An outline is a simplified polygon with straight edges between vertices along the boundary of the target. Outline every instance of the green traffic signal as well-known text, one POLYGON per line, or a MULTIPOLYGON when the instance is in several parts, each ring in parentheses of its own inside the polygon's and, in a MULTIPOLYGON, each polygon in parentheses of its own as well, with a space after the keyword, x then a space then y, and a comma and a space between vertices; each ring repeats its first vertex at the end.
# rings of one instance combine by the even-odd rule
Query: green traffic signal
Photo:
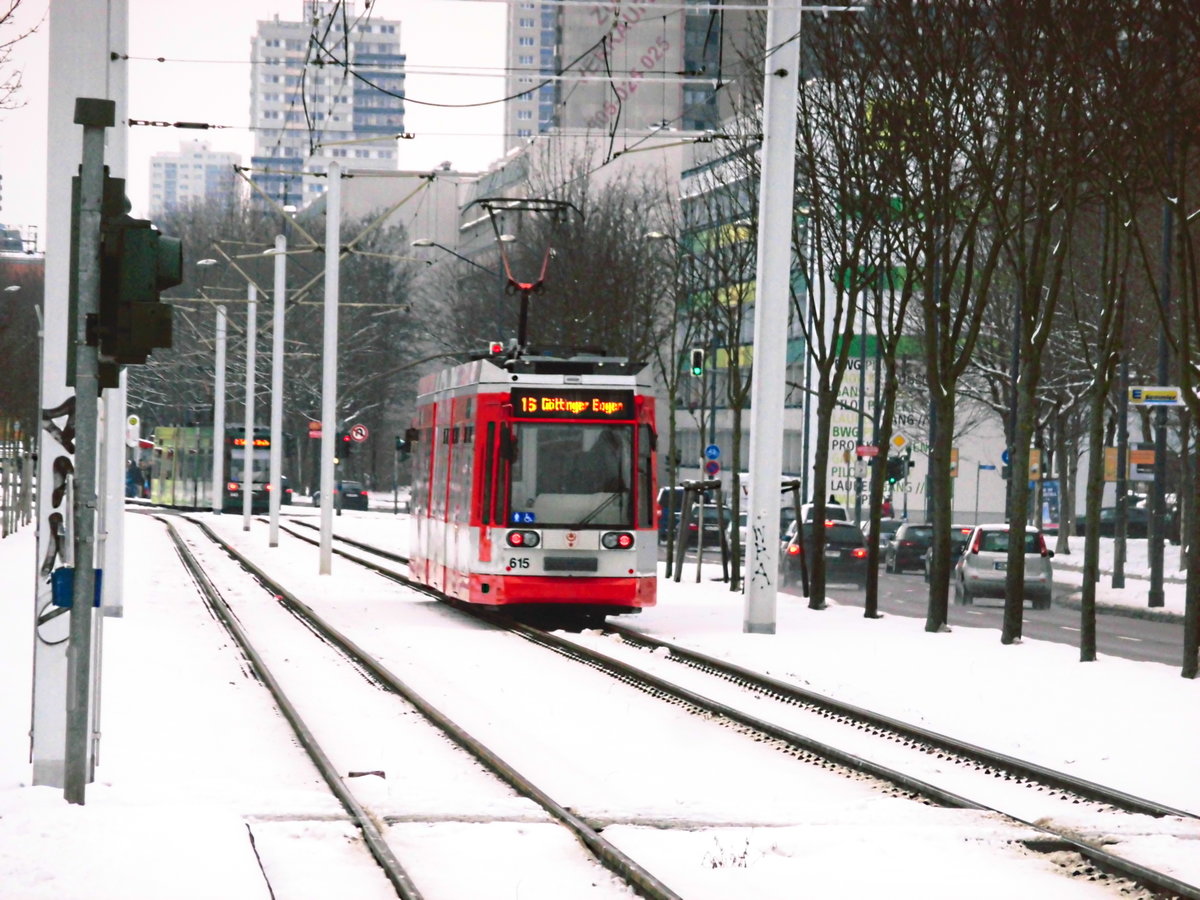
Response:
POLYGON ((693 376, 700 377, 704 375, 705 351, 701 348, 693 348, 690 353, 690 371, 693 376))
POLYGON ((102 226, 100 306, 96 330, 100 355, 103 361, 120 365, 145 363, 148 356, 155 348, 169 348, 172 344, 172 308, 160 302, 160 291, 181 284, 183 274, 182 243, 179 239, 162 235, 148 220, 135 219, 122 212, 105 216, 102 226))

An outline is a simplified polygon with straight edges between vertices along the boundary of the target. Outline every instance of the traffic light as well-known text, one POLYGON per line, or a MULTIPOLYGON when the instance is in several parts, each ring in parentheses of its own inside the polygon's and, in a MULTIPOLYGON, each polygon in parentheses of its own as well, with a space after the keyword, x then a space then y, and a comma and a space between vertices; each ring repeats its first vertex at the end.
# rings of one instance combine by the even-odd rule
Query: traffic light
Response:
POLYGON ((887 460, 887 483, 891 486, 906 477, 909 466, 908 461, 902 457, 889 457, 887 460))
POLYGON ((351 456, 354 442, 349 432, 340 432, 337 437, 339 450, 338 448, 337 454, 340 458, 344 459, 351 456))
POLYGON ((153 349, 172 346, 172 308, 160 301, 160 291, 182 283, 182 242, 178 239, 162 235, 149 220, 134 219, 124 211, 128 207, 123 194, 124 180, 105 179, 105 213, 101 227, 101 279, 100 302, 94 337, 102 362, 120 365, 144 364, 153 349), (120 195, 120 205, 114 210, 113 195, 120 195))
POLYGON ((693 348, 690 352, 690 374, 696 377, 702 377, 704 373, 705 359, 705 350, 702 348, 693 348))
POLYGON ((397 435, 395 439, 395 448, 398 453, 401 461, 406 461, 411 455, 419 436, 418 430, 414 427, 409 427, 403 435, 397 435))

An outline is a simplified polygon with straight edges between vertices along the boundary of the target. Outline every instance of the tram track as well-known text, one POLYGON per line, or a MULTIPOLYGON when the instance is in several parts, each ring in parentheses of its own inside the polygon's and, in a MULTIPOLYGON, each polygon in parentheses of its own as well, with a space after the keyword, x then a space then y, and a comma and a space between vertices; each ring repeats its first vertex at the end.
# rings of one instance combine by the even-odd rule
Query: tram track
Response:
MULTIPOLYGON (((1097 812, 1111 819, 1137 816, 1178 822, 1184 839, 1200 837, 1198 815, 944 735, 819 694, 671 642, 647 636, 626 625, 609 623, 604 631, 639 652, 732 685, 749 696, 800 709, 886 743, 898 745, 916 754, 937 760, 938 768, 957 767, 1052 800, 1056 808, 1097 812)), ((926 802, 956 808, 992 811, 1033 829, 1037 836, 1024 843, 1037 852, 1075 854, 1087 865, 1158 895, 1200 899, 1200 888, 1104 848, 1107 843, 1120 841, 1119 834, 1088 831, 1083 835, 1074 823, 1055 824, 1052 816, 1024 817, 996 805, 951 791, 901 770, 890 767, 744 712, 735 705, 682 686, 676 679, 652 674, 639 664, 593 649, 574 638, 506 620, 498 624, 556 653, 575 658, 645 692, 691 707, 699 714, 717 718, 788 748, 786 752, 843 768, 859 777, 875 778, 926 802)), ((342 556, 416 589, 423 589, 389 567, 343 551, 342 556)), ((361 541, 336 538, 348 546, 401 564, 407 559, 361 541)))
MULTIPOLYGON (((553 820, 564 826, 592 857, 636 893, 651 900, 679 900, 679 895, 600 834, 597 828, 560 803, 409 686, 243 554, 239 553, 203 522, 183 516, 226 553, 305 626, 379 685, 410 704, 432 725, 516 793, 534 802, 553 820)), ((422 896, 395 857, 375 822, 381 819, 356 799, 307 725, 302 720, 259 655, 199 563, 169 522, 165 522, 181 558, 212 608, 250 662, 255 673, 272 694, 299 741, 364 837, 373 856, 404 900, 422 896)))

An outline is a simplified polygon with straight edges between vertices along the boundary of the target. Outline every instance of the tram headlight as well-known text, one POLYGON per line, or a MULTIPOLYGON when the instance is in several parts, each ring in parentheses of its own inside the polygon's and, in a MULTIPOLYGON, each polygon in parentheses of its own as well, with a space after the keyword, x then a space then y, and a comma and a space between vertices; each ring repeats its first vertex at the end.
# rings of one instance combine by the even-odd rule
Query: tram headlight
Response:
POLYGON ((608 532, 601 536, 601 545, 606 549, 629 549, 633 547, 635 542, 633 534, 628 532, 608 532))
POLYGON ((532 548, 537 547, 540 543, 540 536, 538 532, 526 530, 514 530, 508 532, 506 538, 507 544, 512 547, 532 548))

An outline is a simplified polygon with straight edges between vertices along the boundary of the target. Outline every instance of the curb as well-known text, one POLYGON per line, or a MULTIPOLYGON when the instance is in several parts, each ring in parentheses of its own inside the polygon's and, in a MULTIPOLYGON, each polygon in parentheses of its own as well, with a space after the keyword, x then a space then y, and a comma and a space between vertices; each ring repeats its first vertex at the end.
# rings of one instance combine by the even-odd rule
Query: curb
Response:
MULTIPOLYGON (((1109 615, 1182 625, 1184 621, 1184 614, 1153 608, 1096 602, 1096 613, 1102 615, 1109 615)), ((1082 608, 1082 586, 1070 593, 1056 598, 1055 603, 1069 609, 1078 610, 1082 608)), ((1186 579, 1174 578, 1164 578, 1164 583, 1186 585, 1186 579)), ((1061 566, 1063 570, 1081 574, 1083 567, 1061 566)), ((1127 575, 1127 579, 1149 582, 1148 577, 1127 575)), ((1112 570, 1101 570, 1099 575, 1112 577, 1112 570)))

